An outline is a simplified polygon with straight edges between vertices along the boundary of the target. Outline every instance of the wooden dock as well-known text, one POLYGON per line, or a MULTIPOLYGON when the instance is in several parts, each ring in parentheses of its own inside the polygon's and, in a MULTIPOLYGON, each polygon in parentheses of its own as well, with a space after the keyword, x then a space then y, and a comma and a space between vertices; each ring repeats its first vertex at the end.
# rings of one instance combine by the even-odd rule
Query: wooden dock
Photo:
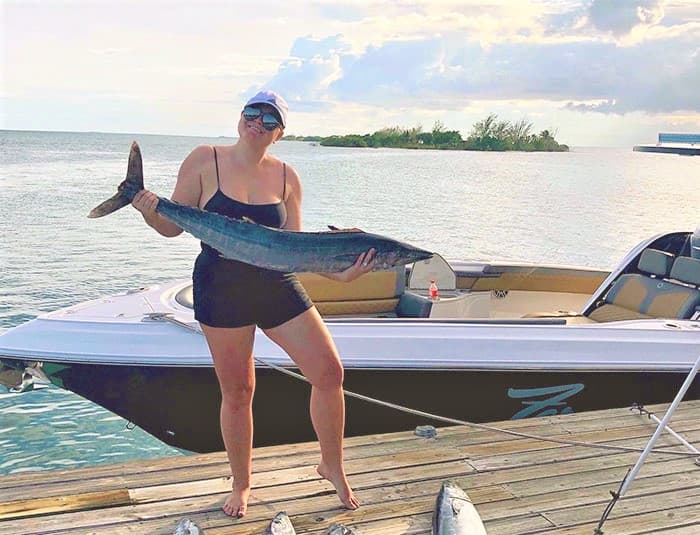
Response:
MULTIPOLYGON (((315 443, 257 448, 254 452, 252 497, 246 518, 234 521, 219 509, 231 484, 225 453, 175 457, 77 469, 27 473, 0 477, 0 531, 3 535, 40 533, 67 534, 172 534, 177 522, 185 516, 204 528, 205 534, 261 534, 276 512, 286 510, 299 534, 322 534, 332 522, 341 522, 355 529, 358 534, 430 534, 432 508, 442 480, 452 480, 468 491, 490 534, 566 533, 592 535, 611 494, 640 454, 551 443, 463 427, 439 428, 437 438, 423 438, 407 432, 349 438, 346 442, 346 466, 350 480, 364 506, 355 512, 341 509, 331 487, 314 473, 319 451, 315 443)), ((603 528, 606 535, 653 533, 687 535, 700 533, 700 468, 693 457, 651 454, 626 496, 618 502, 603 528)), ((655 422, 626 408, 585 413, 496 423, 496 427, 581 441, 643 447, 655 429, 655 422)), ((700 400, 681 404, 670 427, 696 445, 700 444, 700 400)), ((662 434, 657 447, 681 450, 676 439, 662 434)), ((666 406, 648 407, 661 417, 666 406)))

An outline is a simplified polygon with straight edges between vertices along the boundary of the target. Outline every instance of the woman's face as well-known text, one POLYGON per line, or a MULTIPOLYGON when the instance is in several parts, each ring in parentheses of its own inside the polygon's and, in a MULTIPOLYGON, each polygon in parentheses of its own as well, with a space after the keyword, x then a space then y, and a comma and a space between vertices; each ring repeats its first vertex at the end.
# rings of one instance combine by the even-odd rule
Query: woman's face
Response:
POLYGON ((282 127, 278 120, 279 115, 277 111, 271 106, 263 104, 254 104, 256 105, 246 107, 241 114, 238 126, 238 131, 240 136, 256 142, 270 144, 282 137, 283 133, 282 127), (271 125, 270 119, 270 115, 275 117, 279 123, 271 130, 269 130, 265 127, 271 125), (259 110, 257 117, 250 117, 255 114, 255 110, 259 110), (248 113, 252 107, 254 113, 248 113))

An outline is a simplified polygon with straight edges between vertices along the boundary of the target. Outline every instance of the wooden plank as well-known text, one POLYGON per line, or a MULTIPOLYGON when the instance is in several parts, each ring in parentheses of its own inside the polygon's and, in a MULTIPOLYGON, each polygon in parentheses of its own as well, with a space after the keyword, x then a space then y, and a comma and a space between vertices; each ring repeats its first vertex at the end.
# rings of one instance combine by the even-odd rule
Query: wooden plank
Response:
MULTIPOLYGON (((644 511, 639 511, 623 518, 609 518, 603 525, 603 532, 616 535, 632 535, 652 533, 674 534, 685 533, 696 535, 700 532, 700 504, 691 504, 660 510, 644 511)), ((593 529, 599 524, 596 520, 575 526, 554 530, 559 535, 590 535, 593 529)))
POLYGON ((131 502, 128 489, 101 492, 87 493, 36 499, 23 500, 0 503, 0 520, 12 519, 17 518, 80 510, 96 509, 113 506, 130 504, 131 502))
MULTIPOLYGON (((561 474, 544 477, 534 477, 518 481, 507 482, 503 484, 517 496, 528 496, 547 492, 551 489, 558 491, 563 491, 604 484, 611 485, 618 485, 632 464, 628 463, 622 463, 617 466, 602 468, 589 458, 588 466, 584 466, 581 470, 561 470, 561 474)), ((679 478, 691 469, 693 461, 689 459, 674 459, 676 460, 653 462, 644 464, 637 477, 643 478, 661 475, 679 474, 679 478)))
MULTIPOLYGON (((531 439, 516 439, 505 441, 493 442, 489 444, 464 446, 459 448, 473 459, 515 453, 540 451, 571 447, 567 444, 531 439)), ((618 442, 633 439, 641 439, 648 440, 655 429, 644 425, 626 427, 567 434, 565 440, 580 441, 592 444, 609 444, 627 446, 618 442)), ((700 430, 700 421, 694 420, 680 423, 674 429, 678 434, 689 433, 700 430)), ((668 435, 662 435, 663 442, 656 442, 660 446, 674 446, 680 444, 668 435)))
MULTIPOLYGON (((509 518, 500 520, 490 521, 485 520, 484 523, 488 535, 508 535, 545 532, 549 533, 548 529, 552 528, 552 523, 547 520, 544 516, 533 512, 532 514, 521 516, 517 518, 509 518)), ((588 535, 592 535, 589 531, 588 535)))
POLYGON ((684 526, 674 527, 666 527, 662 529, 643 532, 639 533, 649 534, 653 534, 660 535, 658 534, 671 535, 697 535, 700 531, 700 518, 697 522, 693 522, 688 524, 684 526))
MULTIPOLYGON (((513 517, 533 513, 545 513, 549 519, 555 521, 559 514, 566 516, 570 509, 579 509, 585 506, 592 506, 592 509, 601 511, 610 499, 610 491, 619 489, 619 482, 614 486, 605 484, 562 491, 560 490, 510 499, 505 502, 483 504, 478 510, 484 520, 513 517)), ((700 478, 687 474, 671 474, 644 478, 635 481, 634 495, 636 498, 655 497, 659 499, 659 503, 671 497, 669 493, 680 492, 700 492, 700 478)))
MULTIPOLYGON (((696 516, 700 511, 700 485, 692 488, 669 491, 640 496, 630 493, 617 503, 609 520, 618 519, 622 525, 624 517, 634 516, 633 520, 638 521, 638 526, 643 524, 639 515, 647 515, 644 527, 648 530, 682 525, 682 523, 675 520, 676 516, 688 510, 695 511, 695 515, 686 516, 692 521, 699 521, 700 517, 696 516), (669 522, 669 515, 674 520, 669 522), (648 514, 654 512, 659 513, 654 515, 648 514)), ((559 527, 575 527, 579 525, 597 523, 603 511, 602 503, 569 508, 565 510, 546 512, 547 517, 559 527)))
POLYGON ((401 517, 361 523, 353 523, 352 527, 358 534, 365 535, 430 535, 432 531, 432 515, 424 514, 406 515, 401 517))
MULTIPOLYGON (((578 474, 619 467, 632 467, 640 455, 636 453, 622 453, 593 456, 586 455, 564 459, 560 459, 556 462, 539 464, 533 463, 502 470, 487 471, 479 472, 479 481, 483 484, 497 484, 521 482, 549 477, 561 476, 566 478, 571 474, 578 474), (533 466, 537 469, 537 474, 533 474, 533 466)), ((669 458, 668 456, 652 455, 645 460, 645 465, 670 462, 680 460, 688 462, 693 462, 686 457, 677 457, 669 458)))
MULTIPOLYGON (((598 449, 581 446, 563 446, 561 447, 529 450, 498 455, 485 456, 478 458, 470 458, 469 463, 480 471, 487 471, 511 469, 519 467, 548 464, 573 459, 580 459, 588 457, 602 457, 621 454, 611 450, 598 449)), ((616 444, 638 448, 643 448, 651 436, 641 436, 632 438, 603 441, 607 443, 616 444)), ((658 440, 656 449, 670 448, 679 450, 677 441, 671 437, 662 435, 658 440)), ((683 432, 683 436, 692 443, 697 442, 700 437, 700 431, 683 432)), ((651 457, 661 457, 670 458, 661 453, 654 453, 651 457)), ((631 452, 638 457, 639 453, 631 452)))

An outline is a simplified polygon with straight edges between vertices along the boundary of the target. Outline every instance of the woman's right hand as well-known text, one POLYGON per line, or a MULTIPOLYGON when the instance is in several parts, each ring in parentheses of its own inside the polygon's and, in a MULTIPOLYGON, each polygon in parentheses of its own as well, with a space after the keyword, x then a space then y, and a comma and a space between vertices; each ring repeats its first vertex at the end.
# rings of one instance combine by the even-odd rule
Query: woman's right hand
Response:
POLYGON ((157 195, 148 190, 145 189, 138 192, 132 201, 132 205, 140 212, 147 221, 153 219, 156 215, 156 210, 159 200, 157 195))

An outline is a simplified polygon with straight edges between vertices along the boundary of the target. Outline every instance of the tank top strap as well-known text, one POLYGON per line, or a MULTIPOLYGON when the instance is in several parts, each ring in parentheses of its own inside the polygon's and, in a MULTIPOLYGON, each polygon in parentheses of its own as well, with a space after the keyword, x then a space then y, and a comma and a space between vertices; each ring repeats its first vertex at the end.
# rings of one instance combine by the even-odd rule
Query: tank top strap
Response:
POLYGON ((286 187, 286 163, 283 162, 283 190, 282 199, 283 203, 285 201, 286 187))
POLYGON ((216 172, 217 186, 217 190, 220 190, 219 174, 218 161, 216 148, 212 145, 214 156, 216 172))

